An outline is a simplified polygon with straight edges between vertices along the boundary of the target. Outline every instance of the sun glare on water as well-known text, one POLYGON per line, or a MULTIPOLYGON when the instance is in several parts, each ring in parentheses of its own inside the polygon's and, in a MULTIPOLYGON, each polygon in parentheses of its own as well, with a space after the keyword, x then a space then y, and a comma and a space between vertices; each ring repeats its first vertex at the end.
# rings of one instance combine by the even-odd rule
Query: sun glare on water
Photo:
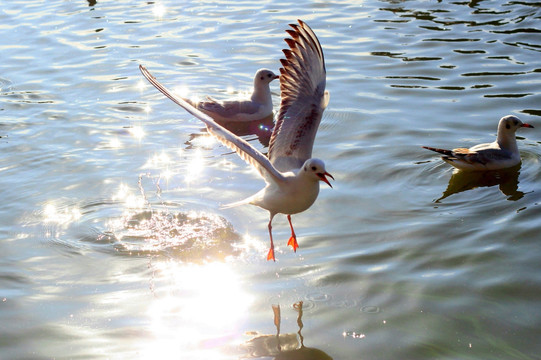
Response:
POLYGON ((173 92, 177 95, 185 98, 187 97, 189 93, 189 89, 187 86, 183 85, 179 86, 177 86, 173 88, 173 92))
POLYGON ((127 185, 121 184, 116 194, 113 195, 112 200, 115 201, 122 202, 125 208, 130 209, 141 209, 145 207, 145 199, 138 195, 132 192, 127 185))
POLYGON ((202 153, 200 149, 196 149, 191 155, 185 174, 185 180, 188 184, 192 183, 200 178, 204 170, 205 166, 205 160, 202 153))
POLYGON ((139 91, 143 91, 145 89, 146 85, 146 84, 143 80, 139 80, 136 85, 136 87, 139 91))
POLYGON ((129 133, 135 138, 139 140, 141 140, 145 135, 145 133, 142 127, 140 126, 134 126, 129 129, 129 133))
POLYGON ((161 18, 165 15, 166 11, 166 7, 162 4, 160 3, 156 3, 153 8, 152 11, 155 17, 160 18, 161 18))
POLYGON ((218 262, 199 265, 182 264, 172 261, 155 264, 158 281, 166 279, 168 285, 162 290, 157 286, 155 299, 147 310, 153 340, 146 345, 143 351, 143 359, 162 359, 177 358, 181 352, 185 358, 211 358, 215 359, 226 358, 220 354, 220 349, 232 342, 238 333, 249 307, 253 301, 253 297, 242 288, 240 278, 233 270, 230 264, 218 262))
POLYGON ((52 203, 49 203, 44 206, 43 211, 43 221, 46 223, 56 223, 62 225, 67 225, 76 221, 79 220, 82 215, 80 211, 77 207, 67 207, 63 209, 60 209, 52 203))

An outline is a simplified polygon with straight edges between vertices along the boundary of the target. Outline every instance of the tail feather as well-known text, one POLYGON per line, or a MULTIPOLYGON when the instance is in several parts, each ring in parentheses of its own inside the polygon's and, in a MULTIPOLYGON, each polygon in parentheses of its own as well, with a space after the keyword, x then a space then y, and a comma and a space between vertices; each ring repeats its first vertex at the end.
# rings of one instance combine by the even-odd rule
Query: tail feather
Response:
POLYGON ((242 205, 249 204, 251 200, 251 198, 246 198, 248 199, 241 200, 239 201, 226 204, 220 205, 220 209, 226 209, 239 206, 242 205))
POLYGON ((454 156, 453 151, 439 148, 428 147, 426 146, 422 146, 422 148, 436 152, 437 152, 444 155, 449 156, 454 156))

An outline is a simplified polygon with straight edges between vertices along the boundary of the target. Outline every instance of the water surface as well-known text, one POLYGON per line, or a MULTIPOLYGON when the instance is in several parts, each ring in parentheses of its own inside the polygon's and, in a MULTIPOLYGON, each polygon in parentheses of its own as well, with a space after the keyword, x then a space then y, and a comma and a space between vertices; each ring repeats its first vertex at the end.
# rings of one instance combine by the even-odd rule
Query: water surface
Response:
MULTIPOLYGON (((13 359, 179 359, 535 359, 539 357, 541 286, 539 165, 541 8, 536 2, 438 2, 426 1, 308 2, 142 2, 76 1, 63 2, 11 1, 0 4, 0 192, 0 358, 13 359), (144 63, 164 84, 194 96, 229 97, 249 92, 254 72, 262 66, 278 71, 287 24, 303 18, 317 33, 325 53, 331 99, 318 133, 314 153, 334 176, 333 189, 324 186, 314 207, 293 218, 300 246, 296 254, 285 246, 290 231, 285 217, 277 216, 273 225, 278 262, 266 262, 268 213, 252 207, 221 209, 219 205, 245 198, 264 186, 258 175, 233 153, 207 136, 202 125, 143 81, 137 66, 144 63), (523 164, 511 170, 472 175, 457 173, 421 145, 445 147, 467 146, 494 140, 498 118, 511 113, 537 127, 517 133, 523 164)), ((272 122, 243 130, 247 140, 264 152, 272 122)), ((279 104, 279 83, 271 83, 276 108, 279 104)))

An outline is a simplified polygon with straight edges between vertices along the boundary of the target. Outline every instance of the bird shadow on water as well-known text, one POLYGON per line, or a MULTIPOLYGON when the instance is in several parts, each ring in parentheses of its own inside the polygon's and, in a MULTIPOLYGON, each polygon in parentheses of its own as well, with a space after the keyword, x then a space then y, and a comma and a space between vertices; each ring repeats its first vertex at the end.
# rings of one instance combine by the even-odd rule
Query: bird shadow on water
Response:
POLYGON ((274 320, 274 324, 276 328, 276 334, 259 334, 256 332, 251 332, 252 338, 241 345, 241 349, 246 352, 245 358, 255 358, 272 357, 276 360, 333 360, 330 356, 321 350, 305 346, 302 331, 304 325, 302 321, 303 313, 303 302, 299 301, 292 305, 297 313, 297 321, 298 329, 297 333, 289 333, 283 334, 280 332, 281 326, 281 309, 279 305, 272 305, 274 320))
POLYGON ((506 196, 508 201, 516 201, 522 198, 526 194, 518 189, 520 170, 521 164, 508 169, 487 171, 455 171, 450 179, 447 187, 442 196, 433 202, 438 203, 452 195, 482 187, 491 187, 497 185, 502 193, 506 196))

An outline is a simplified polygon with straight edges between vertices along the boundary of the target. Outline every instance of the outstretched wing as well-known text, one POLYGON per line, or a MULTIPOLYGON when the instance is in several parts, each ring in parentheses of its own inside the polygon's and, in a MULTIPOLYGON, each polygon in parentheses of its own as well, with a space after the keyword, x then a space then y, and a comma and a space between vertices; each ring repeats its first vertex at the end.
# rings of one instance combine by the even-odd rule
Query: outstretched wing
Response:
POLYGON ((243 139, 234 134, 215 122, 211 117, 203 113, 190 104, 185 101, 180 97, 175 95, 158 81, 144 66, 139 65, 140 70, 144 76, 150 83, 171 100, 182 107, 191 114, 204 122, 209 132, 222 143, 238 153, 240 157, 257 169, 266 182, 272 181, 279 182, 284 180, 284 176, 274 168, 270 161, 260 152, 243 139))
POLYGON ((298 19, 299 25, 295 24, 289 25, 294 29, 286 31, 292 37, 285 40, 291 49, 283 49, 286 58, 281 60, 282 65, 280 78, 281 102, 276 125, 271 138, 268 155, 272 164, 280 171, 288 171, 300 168, 304 162, 312 156, 312 150, 315 137, 323 112, 328 102, 328 93, 325 92, 326 74, 323 51, 317 37, 310 27, 302 21, 298 19))

